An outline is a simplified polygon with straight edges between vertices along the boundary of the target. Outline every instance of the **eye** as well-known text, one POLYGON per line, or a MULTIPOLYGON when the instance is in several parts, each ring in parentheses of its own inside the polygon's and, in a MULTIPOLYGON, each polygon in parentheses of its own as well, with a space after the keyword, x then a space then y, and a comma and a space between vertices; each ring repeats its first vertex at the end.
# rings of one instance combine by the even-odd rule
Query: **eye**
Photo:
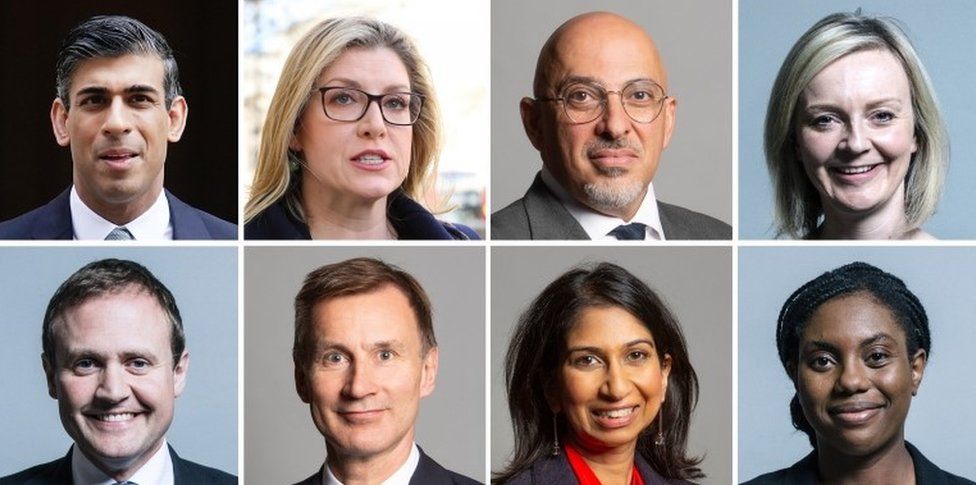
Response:
POLYGON ((895 116, 893 112, 887 111, 880 111, 873 114, 872 119, 873 121, 884 124, 888 123, 894 120, 895 116))
POLYGON ((91 95, 79 99, 78 106, 85 107, 90 107, 99 106, 105 104, 107 100, 106 96, 98 95, 91 95))
POLYGON ((815 371, 822 372, 827 370, 832 367, 834 362, 832 358, 828 355, 824 354, 819 354, 812 357, 808 362, 809 367, 815 371))
POLYGON ((889 358, 889 354, 887 352, 880 350, 876 350, 869 353, 865 361, 871 366, 877 367, 882 366, 887 362, 889 358))
POLYGON ((400 95, 386 95, 383 99, 383 106, 385 110, 393 110, 397 111, 406 109, 409 105, 409 102, 406 96, 400 95))
POLYGON ((391 350, 382 350, 378 352, 377 357, 382 361, 389 361, 393 359, 395 355, 395 353, 391 350))
POLYGON ((151 362, 145 359, 141 358, 137 358, 129 361, 128 366, 131 370, 137 373, 141 373, 149 370, 152 366, 151 362))
POLYGON ((579 107, 591 107, 599 104, 602 100, 602 96, 594 88, 586 86, 571 86, 565 90, 563 97, 564 101, 572 106, 579 107))
POLYGON ((137 105, 149 105, 154 104, 155 100, 148 95, 144 94, 135 94, 129 98, 130 103, 137 105))
POLYGON ((331 104, 340 105, 349 105, 357 103, 359 97, 355 91, 347 90, 332 90, 328 92, 328 97, 327 101, 331 104))
POLYGON ((595 367, 601 364, 600 359, 593 355, 583 355, 573 359, 572 363, 575 367, 584 368, 590 368, 595 367))
POLYGON ((830 127, 836 120, 833 116, 827 115, 821 115, 813 117, 811 121, 811 125, 816 128, 821 129, 825 129, 830 127))
POLYGON ((647 360, 649 356, 648 352, 641 350, 633 350, 628 353, 626 357, 627 361, 634 362, 642 362, 647 360))
POLYGON ((345 355, 340 352, 328 352, 324 354, 322 359, 325 366, 329 367, 333 367, 338 366, 345 364, 348 360, 345 355))

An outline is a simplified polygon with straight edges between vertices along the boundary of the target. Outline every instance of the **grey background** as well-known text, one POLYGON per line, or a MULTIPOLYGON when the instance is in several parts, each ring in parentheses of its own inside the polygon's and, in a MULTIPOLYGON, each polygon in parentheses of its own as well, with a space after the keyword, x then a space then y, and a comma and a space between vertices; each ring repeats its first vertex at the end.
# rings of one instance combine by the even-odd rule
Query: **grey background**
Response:
POLYGON ((166 438, 181 457, 237 475, 238 422, 237 389, 237 248, 61 248, 57 247, 35 248, 2 247, 0 251, 0 316, 6 365, 0 366, 0 380, 3 384, 3 397, 0 401, 0 413, 7 418, 0 421, 0 476, 63 457, 72 441, 62 427, 56 401, 49 397, 41 362, 41 337, 43 316, 50 298, 65 279, 89 262, 110 257, 133 260, 147 267, 173 293, 182 316, 190 355, 190 363, 185 391, 177 400, 173 422, 166 438))
POLYGON ((787 407, 795 391, 778 358, 775 341, 775 330, 778 313, 789 295, 804 283, 827 271, 854 261, 865 261, 897 276, 920 298, 930 320, 932 350, 918 395, 913 399, 906 426, 906 439, 916 445, 929 460, 947 471, 971 479, 976 478, 976 466, 972 436, 976 435, 976 420, 973 416, 976 388, 972 374, 972 346, 976 339, 976 327, 971 319, 976 312, 976 252, 971 248, 806 247, 776 248, 739 248, 739 347, 738 432, 739 480, 748 480, 760 474, 788 467, 811 451, 806 435, 793 429, 787 407))
POLYGON ((491 462, 493 470, 499 470, 506 464, 513 447, 513 438, 504 382, 504 357, 513 328, 521 314, 544 287, 575 265, 585 262, 613 262, 623 267, 646 282, 668 304, 680 323, 689 346, 690 358, 699 378, 700 390, 699 402, 691 421, 688 452, 692 456, 705 456, 701 466, 707 477, 701 483, 726 484, 732 482, 732 305, 731 249, 726 247, 668 248, 623 248, 617 247, 561 248, 493 247, 491 253, 492 294, 491 357, 491 419, 492 427, 491 462))
POLYGON ((323 265, 358 257, 373 257, 398 266, 415 277, 429 295, 433 309, 435 334, 439 345, 440 363, 434 393, 422 400, 416 430, 416 442, 441 466, 481 481, 485 480, 485 300, 484 247, 362 247, 293 248, 249 247, 245 249, 245 470, 247 483, 293 483, 308 477, 321 467, 325 456, 324 440, 312 421, 308 405, 302 403, 295 391, 291 353, 294 323, 294 299, 306 274, 323 265))
POLYGON ((742 0, 739 7, 739 234, 741 239, 769 239, 774 237, 773 217, 774 200, 763 153, 763 128, 767 103, 776 74, 793 43, 818 20, 831 13, 863 7, 864 14, 891 16, 901 21, 931 77, 949 133, 951 146, 951 161, 942 200, 936 214, 923 226, 937 238, 976 238, 976 225, 969 209, 976 201, 969 185, 976 176, 976 139, 971 134, 976 124, 976 99, 972 94, 972 81, 976 68, 976 56, 972 55, 972 33, 976 25, 976 3, 968 0, 946 0, 933 3, 921 3, 914 0, 884 0, 783 2, 779 0, 742 0))
POLYGON ((625 16, 642 26, 655 39, 669 76, 670 94, 677 97, 676 125, 669 147, 663 152, 653 183, 658 199, 712 215, 728 223, 732 222, 732 3, 697 0, 675 2, 660 0, 548 0, 544 1, 494 0, 492 4, 492 98, 491 102, 492 168, 492 211, 497 211, 523 195, 542 166, 541 158, 524 133, 518 107, 521 97, 532 96, 532 83, 538 54, 549 35, 561 24, 573 16, 590 11, 606 10, 625 16))

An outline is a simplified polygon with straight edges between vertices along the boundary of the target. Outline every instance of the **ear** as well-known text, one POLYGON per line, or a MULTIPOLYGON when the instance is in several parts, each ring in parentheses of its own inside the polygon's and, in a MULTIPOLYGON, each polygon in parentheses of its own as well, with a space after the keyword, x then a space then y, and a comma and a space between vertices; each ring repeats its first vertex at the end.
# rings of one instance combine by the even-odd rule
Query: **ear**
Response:
POLYGON ((190 358, 188 351, 184 350, 184 351, 176 363, 174 370, 174 396, 179 397, 185 388, 190 358))
POLYGON ((43 352, 41 356, 42 360, 42 366, 45 374, 49 396, 54 399, 58 399, 58 393, 54 374, 55 372, 55 363, 45 354, 43 352))
POLYGON ((66 125, 68 114, 68 109, 59 97, 55 97, 51 107, 50 116, 53 132, 57 143, 61 146, 69 146, 70 140, 70 136, 66 125))
POLYGON ((670 372, 672 364, 672 359, 670 354, 665 353, 663 358, 661 362, 661 372, 663 380, 663 387, 662 398, 661 402, 663 403, 666 398, 670 372))
POLYGON ((534 147, 541 152, 542 149, 542 143, 541 129, 539 125, 540 113, 536 100, 529 97, 523 97, 520 102, 519 108, 524 129, 528 138, 534 147))
POLYGON ((307 376, 303 365, 296 360, 294 363, 294 375, 296 390, 303 403, 311 403, 311 397, 309 392, 307 376))
POLYGON ((435 388, 436 378, 439 367, 439 350, 436 346, 428 350, 427 354, 423 359, 421 372, 420 393, 420 397, 425 397, 431 394, 435 388))
POLYGON ((673 129, 675 124, 676 110, 677 101, 675 97, 670 96, 665 100, 664 113, 664 138, 662 144, 662 150, 668 146, 673 133, 673 129))
POLYGON ((168 110, 169 122, 168 142, 175 142, 179 141, 185 128, 188 115, 188 106, 184 96, 177 96, 172 102, 168 110))
POLYGON ((918 349, 910 361, 912 370, 912 396, 916 395, 921 384, 926 364, 927 364, 927 352, 923 349, 918 349))

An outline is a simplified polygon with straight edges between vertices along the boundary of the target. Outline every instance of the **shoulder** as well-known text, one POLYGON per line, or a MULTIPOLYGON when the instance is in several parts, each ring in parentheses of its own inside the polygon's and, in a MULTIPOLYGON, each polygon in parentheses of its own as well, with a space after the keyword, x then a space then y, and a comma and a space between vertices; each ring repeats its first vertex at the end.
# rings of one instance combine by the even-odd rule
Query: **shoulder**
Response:
POLYGON ((466 226, 438 220, 430 211, 401 191, 397 191, 391 198, 387 210, 388 219, 395 229, 399 239, 410 240, 477 240, 481 237, 472 229, 466 226))
POLYGON ((906 441, 906 446, 915 466, 916 483, 944 483, 954 485, 971 485, 976 483, 967 479, 953 474, 943 470, 930 461, 913 445, 906 441))
POLYGON ((71 239, 73 235, 73 229, 71 225, 71 219, 69 199, 69 190, 66 190, 44 205, 21 215, 0 223, 0 239, 71 239))
POLYGON ((175 485, 204 483, 226 485, 236 485, 239 479, 235 476, 220 470, 189 461, 179 457, 171 447, 170 451, 173 462, 175 485))
POLYGON ((204 211, 191 206, 182 201, 167 190, 166 195, 169 202, 174 229, 174 238, 181 239, 237 239, 237 226, 231 223, 218 218, 204 211))
POLYGON ((682 207, 666 203, 659 200, 658 204, 659 214, 667 239, 732 239, 732 230, 731 226, 713 217, 682 207))
POLYGON ((70 485, 71 480, 70 471, 70 459, 67 457, 63 457, 56 460, 46 463, 34 466, 14 474, 0 478, 0 485, 50 485, 61 484, 70 485))
POLYGON ((30 239, 33 228, 37 221, 44 211, 45 207, 40 207, 16 217, 2 222, 0 222, 0 239, 30 239))
POLYGON ((273 240, 286 239, 311 239, 307 225, 291 216, 288 212, 283 197, 278 200, 258 214, 244 225, 244 239, 269 239, 273 240))
POLYGON ((482 483, 447 469, 442 466, 434 460, 422 450, 420 450, 421 455, 420 460, 413 476, 410 481, 411 485, 419 484, 452 485, 479 485, 482 483))
POLYGON ((816 460, 816 452, 812 451, 802 459, 789 467, 758 476, 744 483, 748 485, 775 485, 779 484, 790 485, 816 485, 817 481, 816 460))
POLYGON ((504 208, 492 213, 491 218, 492 239, 530 239, 529 224, 529 217, 525 206, 524 199, 520 198, 504 208))
POLYGON ((562 484, 566 483, 575 484, 577 481, 568 461, 565 457, 565 453, 561 453, 557 456, 553 457, 546 457, 533 462, 531 466, 518 473, 511 478, 503 482, 506 485, 535 485, 562 484))

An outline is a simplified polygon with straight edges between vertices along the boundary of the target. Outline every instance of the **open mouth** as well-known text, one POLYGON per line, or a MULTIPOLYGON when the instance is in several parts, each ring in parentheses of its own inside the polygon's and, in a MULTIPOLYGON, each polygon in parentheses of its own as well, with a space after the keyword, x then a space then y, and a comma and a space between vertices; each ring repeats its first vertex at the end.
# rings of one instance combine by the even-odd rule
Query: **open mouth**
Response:
POLYGON ((376 155, 365 155, 353 160, 358 163, 369 166, 375 166, 380 165, 386 161, 383 157, 376 155))
POLYGON ((640 406, 632 406, 628 407, 623 407, 619 408, 591 410, 592 416, 599 425, 606 428, 617 428, 629 425, 637 416, 637 411, 640 406))
POLYGON ((854 166, 847 166, 831 167, 830 171, 843 176, 853 176, 865 174, 871 172, 882 164, 872 164, 874 165, 854 166))
POLYGON ((107 414, 94 415, 91 417, 97 420, 103 422, 122 422, 131 420, 135 417, 135 413, 105 413, 107 414))

